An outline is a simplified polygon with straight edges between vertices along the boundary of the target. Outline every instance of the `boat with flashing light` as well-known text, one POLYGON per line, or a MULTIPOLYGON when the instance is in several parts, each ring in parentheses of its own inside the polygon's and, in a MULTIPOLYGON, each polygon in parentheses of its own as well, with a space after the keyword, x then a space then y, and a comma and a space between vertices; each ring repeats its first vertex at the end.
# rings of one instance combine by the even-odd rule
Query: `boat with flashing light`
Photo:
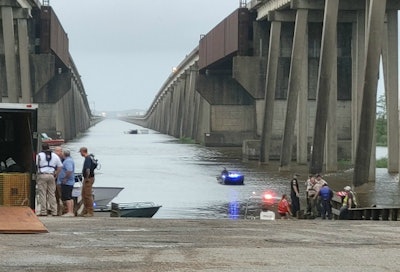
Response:
POLYGON ((217 176, 217 179, 219 183, 226 185, 244 185, 244 176, 241 172, 237 171, 229 171, 224 168, 220 175, 217 176))
POLYGON ((275 215, 277 211, 277 206, 280 200, 280 198, 274 192, 270 191, 266 191, 259 194, 253 192, 251 196, 247 200, 244 209, 244 219, 252 219, 271 220, 275 220, 275 215))

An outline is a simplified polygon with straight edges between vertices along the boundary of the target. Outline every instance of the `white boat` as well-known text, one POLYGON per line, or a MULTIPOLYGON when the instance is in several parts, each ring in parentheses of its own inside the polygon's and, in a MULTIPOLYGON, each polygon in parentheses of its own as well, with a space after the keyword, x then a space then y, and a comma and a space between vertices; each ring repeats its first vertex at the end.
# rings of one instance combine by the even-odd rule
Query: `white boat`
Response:
POLYGON ((121 187, 93 187, 94 209, 97 210, 110 210, 110 202, 125 188, 121 187))
MULTIPOLYGON (((110 202, 125 188, 123 187, 101 187, 93 186, 92 189, 92 193, 94 201, 94 209, 97 210, 103 211, 108 210, 110 210, 110 202)), ((81 188, 83 179, 82 174, 78 173, 75 173, 75 183, 72 195, 76 198, 80 198, 81 194, 81 188)), ((76 201, 79 202, 79 200, 76 201)))

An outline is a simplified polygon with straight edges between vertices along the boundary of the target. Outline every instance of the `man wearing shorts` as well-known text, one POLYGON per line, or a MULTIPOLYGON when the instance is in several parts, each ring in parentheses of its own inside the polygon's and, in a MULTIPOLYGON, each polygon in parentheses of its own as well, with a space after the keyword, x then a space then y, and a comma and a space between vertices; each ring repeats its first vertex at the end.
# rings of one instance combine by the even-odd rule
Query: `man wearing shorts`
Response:
POLYGON ((75 177, 74 175, 75 171, 75 167, 74 162, 70 155, 70 150, 63 150, 63 166, 58 176, 57 184, 61 186, 61 200, 65 203, 67 208, 67 212, 62 216, 74 216, 74 205, 72 195, 73 186, 75 182, 75 177))

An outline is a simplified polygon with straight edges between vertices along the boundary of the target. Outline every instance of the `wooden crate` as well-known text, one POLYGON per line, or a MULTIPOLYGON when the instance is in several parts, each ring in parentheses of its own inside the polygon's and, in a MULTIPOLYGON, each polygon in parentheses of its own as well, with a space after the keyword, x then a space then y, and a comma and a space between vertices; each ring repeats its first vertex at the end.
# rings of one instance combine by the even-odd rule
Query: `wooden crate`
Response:
POLYGON ((0 173, 0 205, 7 206, 29 206, 30 186, 30 173, 0 173))

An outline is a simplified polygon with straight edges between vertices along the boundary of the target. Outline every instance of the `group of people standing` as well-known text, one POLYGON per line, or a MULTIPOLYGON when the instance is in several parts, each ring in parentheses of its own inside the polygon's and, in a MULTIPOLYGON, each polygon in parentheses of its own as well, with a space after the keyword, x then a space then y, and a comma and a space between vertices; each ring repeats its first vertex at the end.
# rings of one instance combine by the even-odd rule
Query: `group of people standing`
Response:
MULTIPOLYGON (((332 206, 331 202, 334 195, 333 190, 329 187, 327 182, 323 179, 321 175, 317 174, 318 175, 310 175, 305 183, 306 189, 306 215, 313 218, 320 217, 323 219, 332 219, 332 206)), ((278 212, 281 216, 281 218, 288 218, 288 216, 292 216, 299 217, 300 207, 300 202, 299 183, 298 179, 299 175, 295 173, 290 183, 291 192, 290 195, 291 203, 289 203, 287 195, 283 194, 278 206, 278 212)), ((348 209, 356 207, 355 195, 350 186, 345 186, 342 198, 342 205, 340 212, 339 219, 348 219, 348 209)))
POLYGON ((310 175, 306 182, 305 181, 306 191, 307 206, 306 213, 307 215, 311 215, 313 217, 320 217, 324 220, 328 216, 328 219, 332 219, 332 210, 331 201, 333 197, 333 191, 329 188, 328 183, 324 180, 320 174, 315 175, 317 176, 310 175))
MULTIPOLYGON (((63 149, 60 147, 55 147, 54 152, 52 151, 47 143, 43 143, 42 147, 42 151, 38 153, 36 160, 37 168, 37 178, 36 180, 40 207, 39 216, 46 216, 49 214, 53 216, 63 216, 70 217, 75 216, 74 207, 74 203, 72 193, 75 181, 75 164, 68 149, 63 149)), ((82 171, 83 176, 82 197, 85 208, 81 215, 85 217, 89 217, 93 216, 93 205, 92 188, 94 181, 94 170, 92 166, 92 161, 86 147, 82 147, 79 151, 81 156, 85 158, 82 171)))

